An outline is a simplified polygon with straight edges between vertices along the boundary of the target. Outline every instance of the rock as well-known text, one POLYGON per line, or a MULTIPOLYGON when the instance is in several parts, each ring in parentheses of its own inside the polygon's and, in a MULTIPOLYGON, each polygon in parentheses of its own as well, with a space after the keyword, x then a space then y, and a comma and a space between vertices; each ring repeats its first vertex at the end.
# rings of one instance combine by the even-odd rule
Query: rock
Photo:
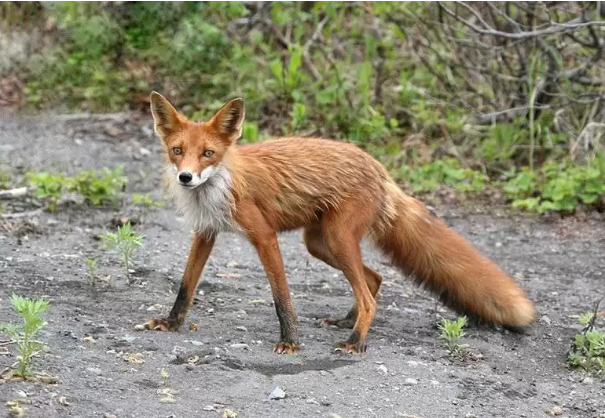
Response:
POLYGON ((249 345, 245 343, 235 343, 230 345, 231 348, 242 349, 246 350, 249 349, 249 345))
POLYGON ((385 375, 388 375, 388 369, 383 365, 379 365, 377 369, 385 375))
POLYGON ((278 400, 286 398, 286 392, 278 386, 274 388, 274 389, 269 395, 269 400, 278 400))
POLYGON ((305 401, 308 404, 318 405, 319 407, 320 403, 318 401, 313 398, 310 398, 305 401))
POLYGON ((540 319, 540 322, 548 326, 552 325, 551 324, 551 320, 547 315, 543 315, 540 319))
POLYGON ((235 329, 235 330, 245 332, 247 332, 247 328, 243 326, 237 326, 235 329))
POLYGON ((213 405, 207 405, 202 408, 205 411, 215 411, 215 409, 213 405))
POLYGON ((561 407, 559 406, 554 406, 551 408, 546 410, 545 412, 550 415, 553 416, 559 416, 563 414, 563 411, 561 407))
POLYGON ((146 329, 144 325, 142 324, 138 324, 134 326, 134 330, 137 331, 144 331, 146 329))
POLYGON ((594 383, 594 379, 591 377, 587 377, 582 380, 583 385, 584 384, 592 384, 594 383))
POLYGON ((414 386, 418 384, 418 381, 416 379, 410 378, 406 378, 403 384, 405 385, 403 386, 414 386))
POLYGON ((103 374, 103 371, 101 369, 97 368, 89 367, 90 368, 86 368, 86 371, 92 374, 99 375, 103 374))

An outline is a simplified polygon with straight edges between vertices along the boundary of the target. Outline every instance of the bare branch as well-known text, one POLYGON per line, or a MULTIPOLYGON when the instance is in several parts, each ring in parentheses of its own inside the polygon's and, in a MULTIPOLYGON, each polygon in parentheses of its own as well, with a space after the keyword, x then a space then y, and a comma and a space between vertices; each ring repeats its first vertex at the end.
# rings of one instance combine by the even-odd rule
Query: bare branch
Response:
MULTIPOLYGON (((560 23, 552 22, 551 26, 541 30, 525 31, 512 33, 499 31, 486 24, 484 20, 480 18, 480 23, 484 24, 484 29, 463 18, 455 12, 446 7, 442 2, 439 2, 440 7, 449 15, 453 17, 474 31, 480 34, 509 39, 525 39, 539 37, 556 34, 572 32, 578 29, 586 27, 605 26, 605 21, 584 21, 581 16, 565 23, 560 23)), ((472 9, 463 2, 455 2, 462 5, 467 9, 472 9)), ((474 11, 473 15, 477 16, 478 12, 474 11)))

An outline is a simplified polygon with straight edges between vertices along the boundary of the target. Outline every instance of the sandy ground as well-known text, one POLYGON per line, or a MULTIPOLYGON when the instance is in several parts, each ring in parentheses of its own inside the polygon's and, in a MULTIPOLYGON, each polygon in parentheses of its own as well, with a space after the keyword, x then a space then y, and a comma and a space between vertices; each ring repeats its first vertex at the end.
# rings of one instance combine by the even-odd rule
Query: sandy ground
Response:
MULTIPOLYGON (((5 402, 20 399, 28 417, 218 417, 236 413, 238 417, 426 417, 542 417, 559 405, 563 417, 605 417, 605 383, 568 369, 564 361, 572 336, 580 330, 576 317, 605 294, 605 226, 602 219, 552 222, 514 215, 502 210, 437 209, 440 216, 518 280, 536 304, 541 319, 523 336, 492 329, 470 327, 463 341, 475 355, 465 361, 452 361, 437 335, 436 324, 440 317, 456 317, 390 267, 371 248, 365 247, 365 261, 385 276, 377 314, 369 335, 367 354, 360 356, 343 355, 332 351, 332 344, 349 336, 346 330, 319 327, 322 317, 345 314, 352 302, 351 289, 342 274, 307 255, 298 232, 282 235, 280 242, 300 324, 302 350, 295 356, 278 356, 271 351, 280 333, 267 282, 254 250, 240 235, 221 235, 212 254, 187 321, 198 323, 198 331, 189 332, 186 327, 176 333, 136 332, 133 325, 168 311, 174 300, 187 255, 190 236, 168 207, 144 213, 124 206, 119 211, 66 204, 55 213, 43 213, 31 227, 11 220, 13 231, 0 231, 0 321, 16 321, 8 300, 13 292, 25 296, 45 297, 52 302, 41 338, 48 344, 47 351, 36 360, 36 368, 57 377, 57 384, 7 381, 0 380, 0 415, 8 412, 5 402), (136 283, 128 286, 116 256, 101 249, 97 235, 113 228, 114 218, 127 215, 137 220, 136 230, 145 235, 145 244, 138 257, 134 275, 136 283), (92 288, 86 274, 85 257, 100 259, 99 274, 112 278, 92 288), (269 400, 270 394, 277 386, 286 393, 283 399, 269 400)), ((16 178, 29 169, 70 173, 124 164, 129 178, 128 192, 152 192, 161 199, 159 180, 160 144, 152 135, 150 121, 132 122, 122 115, 75 118, 71 116, 25 116, 0 110, 0 167, 16 178)), ((8 345, 0 353, 0 370, 14 362, 14 346, 8 345)), ((28 202, 9 204, 4 210, 32 210, 28 202)))

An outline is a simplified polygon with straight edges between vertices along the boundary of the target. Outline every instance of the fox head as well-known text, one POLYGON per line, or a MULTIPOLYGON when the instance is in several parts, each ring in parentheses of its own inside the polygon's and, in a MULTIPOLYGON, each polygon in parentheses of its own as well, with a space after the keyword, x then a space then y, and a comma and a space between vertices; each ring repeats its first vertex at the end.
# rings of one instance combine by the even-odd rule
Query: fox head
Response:
POLYGON ((154 128, 157 135, 164 141, 169 162, 176 167, 177 181, 185 188, 192 189, 202 185, 216 173, 226 152, 233 143, 241 136, 245 112, 243 99, 237 98, 228 102, 207 122, 197 123, 189 121, 174 108, 165 97, 154 91, 151 95, 151 109, 154 120, 154 128))

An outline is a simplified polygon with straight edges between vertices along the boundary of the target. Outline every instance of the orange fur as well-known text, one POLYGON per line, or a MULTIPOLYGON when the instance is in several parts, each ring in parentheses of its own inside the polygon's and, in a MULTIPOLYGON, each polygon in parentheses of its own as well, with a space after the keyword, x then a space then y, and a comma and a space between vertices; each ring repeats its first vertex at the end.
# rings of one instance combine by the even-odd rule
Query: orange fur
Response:
MULTIPOLYGON (((165 142, 168 162, 176 167, 176 172, 168 172, 166 180, 181 203, 181 210, 214 216, 218 208, 225 208, 219 222, 192 222, 198 236, 212 237, 224 230, 241 230, 256 248, 270 282, 282 333, 276 351, 295 352, 297 343, 296 320, 277 239, 278 232, 303 228, 305 232, 305 243, 311 254, 343 272, 353 288, 356 303, 347 317, 353 328, 352 337, 339 345, 347 351, 358 352, 365 350, 365 340, 376 309, 375 296, 380 287, 381 277, 361 262, 360 240, 366 235, 403 271, 435 293, 450 307, 508 326, 525 326, 533 321, 535 314, 533 306, 519 286, 493 263, 484 257, 469 243, 428 212, 420 202, 404 194, 391 179, 384 167, 368 154, 352 144, 316 138, 282 138, 251 145, 238 145, 234 143, 241 134, 244 112, 242 100, 230 101, 207 124, 187 121, 159 94, 153 93, 152 108, 157 132, 165 142), (203 172, 215 173, 196 189, 183 191, 174 173, 187 169, 196 175, 203 172), (175 155, 174 146, 182 151, 175 155), (213 156, 206 157, 208 149, 213 156)), ((166 329, 177 329, 184 318, 190 301, 177 298, 166 329)), ((191 286, 195 287, 200 268, 186 269, 182 286, 184 295, 192 294, 191 286)))

